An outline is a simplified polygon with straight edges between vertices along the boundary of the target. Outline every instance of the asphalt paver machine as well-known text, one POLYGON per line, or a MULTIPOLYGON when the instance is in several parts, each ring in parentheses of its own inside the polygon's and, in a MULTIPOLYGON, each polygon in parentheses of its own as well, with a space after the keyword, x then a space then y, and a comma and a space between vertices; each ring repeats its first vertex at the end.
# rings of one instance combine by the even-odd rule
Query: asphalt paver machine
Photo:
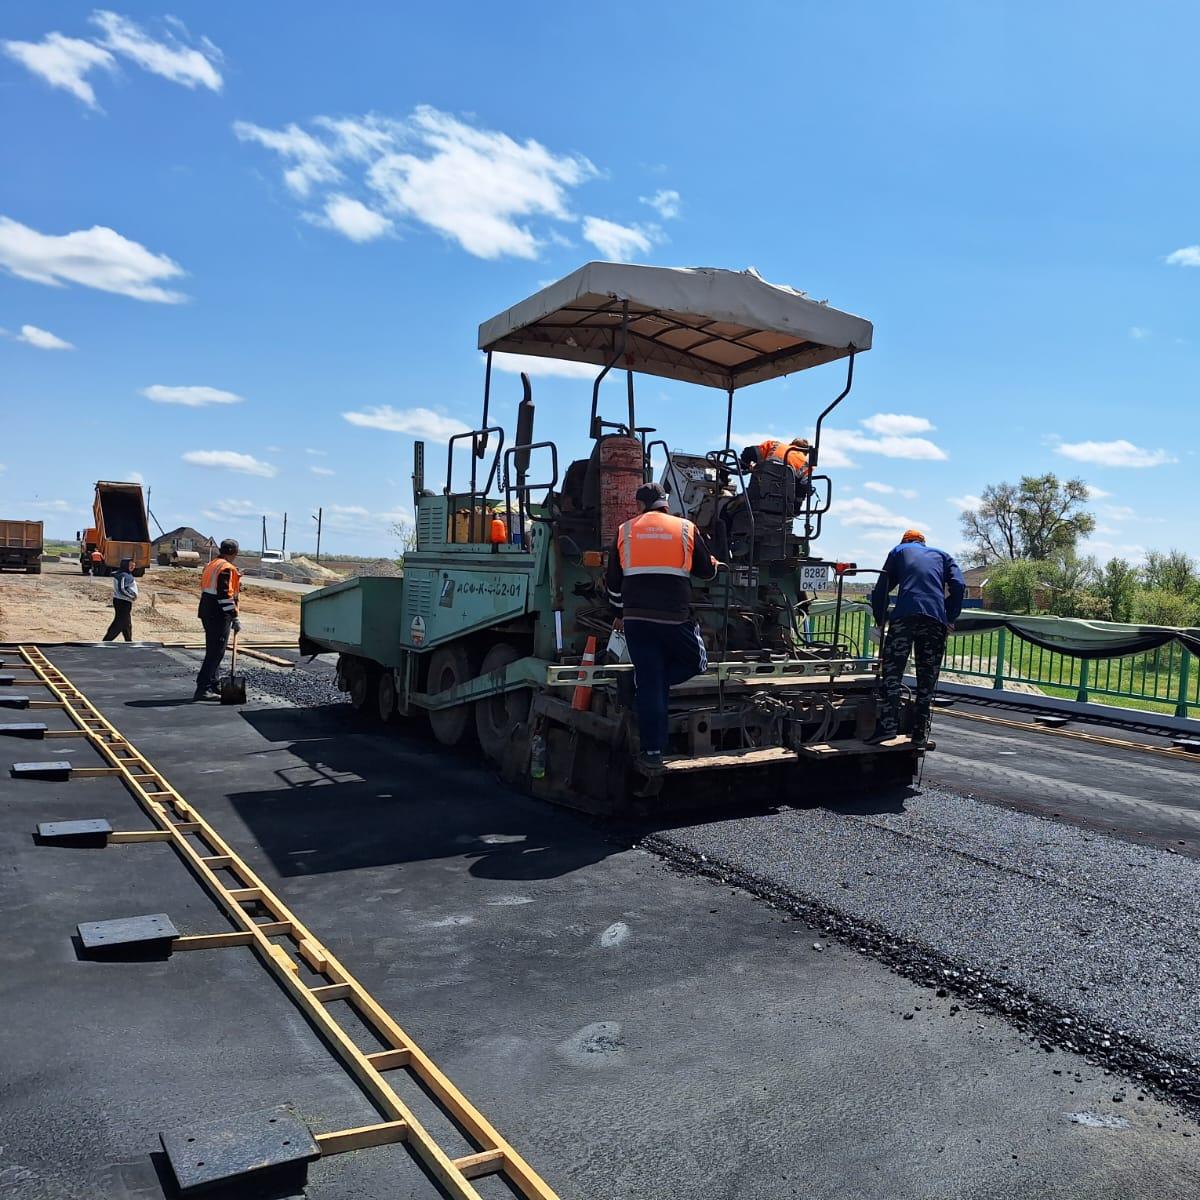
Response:
MULTIPOLYGON (((302 600, 301 650, 339 653, 338 682, 358 710, 383 721, 426 715, 435 739, 450 748, 476 744, 506 777, 539 796, 595 813, 647 812, 712 800, 810 802, 845 784, 906 781, 915 773, 919 753, 903 734, 881 746, 866 743, 877 719, 878 663, 869 645, 856 645, 841 631, 843 586, 858 570, 812 553, 832 501, 832 481, 820 469, 822 423, 851 390, 855 357, 871 347, 872 324, 747 272, 590 263, 481 325, 478 339, 487 363, 480 427, 450 437, 444 476, 427 477, 426 446, 414 444, 415 548, 405 555, 403 578, 354 578, 307 595, 302 600), (633 667, 605 655, 613 623, 604 581, 605 560, 621 523, 636 514, 635 490, 652 477, 664 483, 673 510, 695 521, 725 566, 711 582, 694 582, 694 610, 708 650, 708 670, 673 690, 664 773, 639 772, 633 667), (735 395, 742 387, 845 359, 845 384, 813 422, 807 480, 779 462, 747 472, 731 439, 735 395), (592 364, 587 456, 565 463, 555 442, 538 438, 528 376, 509 435, 496 414, 492 367, 496 352, 592 364), (641 373, 696 384, 725 393, 724 444, 674 449, 703 425, 692 409, 680 413, 679 429, 661 433, 638 423, 634 378, 641 373), (808 633, 813 598, 836 590, 821 636, 808 633), (601 387, 614 372, 626 388, 601 387)), ((912 718, 906 701, 901 728, 912 718)))

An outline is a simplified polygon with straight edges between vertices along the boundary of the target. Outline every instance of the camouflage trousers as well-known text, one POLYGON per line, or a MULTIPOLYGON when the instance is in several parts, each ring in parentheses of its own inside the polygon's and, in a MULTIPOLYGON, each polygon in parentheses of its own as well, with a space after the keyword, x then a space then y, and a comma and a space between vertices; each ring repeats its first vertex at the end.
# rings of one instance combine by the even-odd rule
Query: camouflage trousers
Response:
POLYGON ((947 626, 928 616, 911 616, 892 621, 886 628, 882 662, 883 670, 883 692, 880 725, 892 733, 898 729, 900 697, 904 671, 911 652, 914 659, 917 684, 915 700, 914 732, 921 732, 928 728, 932 698, 936 689, 948 632, 947 626))

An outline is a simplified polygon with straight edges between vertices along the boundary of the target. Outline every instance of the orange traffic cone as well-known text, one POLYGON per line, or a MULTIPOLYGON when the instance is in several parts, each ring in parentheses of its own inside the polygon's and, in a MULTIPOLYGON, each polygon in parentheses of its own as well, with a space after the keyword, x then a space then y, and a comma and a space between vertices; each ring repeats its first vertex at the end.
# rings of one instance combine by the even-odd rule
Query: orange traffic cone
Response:
MULTIPOLYGON (((579 683, 574 690, 571 706, 574 711, 589 711, 591 702, 592 686, 588 683, 579 683)), ((595 636, 588 636, 580 666, 587 668, 595 666, 597 640, 595 636)), ((578 677, 582 680, 586 677, 582 674, 578 677)))

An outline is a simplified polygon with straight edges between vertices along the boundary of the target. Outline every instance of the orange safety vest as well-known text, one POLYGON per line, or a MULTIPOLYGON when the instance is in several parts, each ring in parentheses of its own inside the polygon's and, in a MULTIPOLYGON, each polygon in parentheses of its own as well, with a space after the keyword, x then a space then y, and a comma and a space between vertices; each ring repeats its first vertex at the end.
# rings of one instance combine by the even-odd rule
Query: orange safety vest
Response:
POLYGON ((660 510, 651 510, 624 523, 619 527, 617 543, 619 558, 624 575, 655 574, 688 577, 692 566, 695 541, 695 527, 692 522, 660 510))
POLYGON ((201 592, 217 596, 218 577, 223 570, 227 569, 231 572, 230 585, 230 597, 236 599, 240 592, 240 573, 235 565, 222 558, 215 558, 206 565, 203 571, 201 579, 201 592))
POLYGON ((767 439, 759 445, 758 449, 760 460, 773 459, 785 462, 795 470, 803 473, 808 468, 808 458, 802 449, 775 439, 767 439))

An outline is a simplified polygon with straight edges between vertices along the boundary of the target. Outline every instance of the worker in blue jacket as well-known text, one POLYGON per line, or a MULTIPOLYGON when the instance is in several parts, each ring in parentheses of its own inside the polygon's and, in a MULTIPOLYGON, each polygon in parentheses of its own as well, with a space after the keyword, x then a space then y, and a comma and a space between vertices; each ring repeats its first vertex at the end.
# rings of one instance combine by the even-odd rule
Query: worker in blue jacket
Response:
POLYGON ((875 622, 881 628, 883 680, 882 706, 876 730, 869 741, 877 743, 897 735, 901 686, 910 651, 914 658, 917 683, 913 732, 914 745, 923 746, 927 738, 932 697, 935 691, 949 631, 961 612, 966 585, 961 571, 951 555, 926 545, 924 534, 910 528, 903 535, 900 543, 890 552, 871 597, 875 622), (888 613, 889 596, 894 589, 898 594, 889 622, 888 613))

